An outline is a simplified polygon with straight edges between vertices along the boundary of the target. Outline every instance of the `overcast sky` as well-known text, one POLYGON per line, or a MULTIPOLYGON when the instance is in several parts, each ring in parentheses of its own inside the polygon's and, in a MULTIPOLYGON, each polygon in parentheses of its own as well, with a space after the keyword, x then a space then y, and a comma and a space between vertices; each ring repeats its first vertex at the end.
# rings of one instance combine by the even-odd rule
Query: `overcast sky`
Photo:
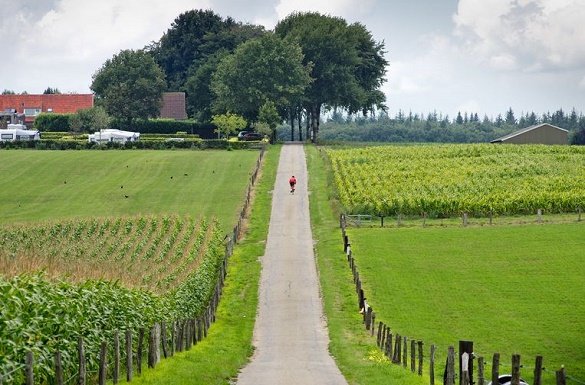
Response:
POLYGON ((426 113, 435 111, 454 117, 459 110, 494 117, 512 107, 517 117, 526 110, 540 113, 559 109, 585 111, 585 0, 164 0, 0 0, 0 30, 2 53, 0 57, 0 92, 6 89, 18 92, 41 93, 48 87, 57 88, 62 92, 89 93, 92 76, 106 60, 124 49, 139 49, 160 38, 179 14, 192 9, 211 9, 223 17, 230 16, 239 21, 263 25, 271 30, 278 21, 294 11, 315 11, 345 18, 349 22, 361 22, 371 31, 376 40, 385 42, 389 66, 384 90, 391 116, 399 110, 426 113))

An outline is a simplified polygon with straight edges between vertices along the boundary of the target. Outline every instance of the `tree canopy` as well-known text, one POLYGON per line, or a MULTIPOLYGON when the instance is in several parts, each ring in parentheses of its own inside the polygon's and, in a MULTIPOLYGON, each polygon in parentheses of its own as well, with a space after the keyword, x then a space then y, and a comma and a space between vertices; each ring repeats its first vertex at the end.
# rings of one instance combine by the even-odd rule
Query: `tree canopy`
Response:
POLYGON ((162 94, 165 88, 164 74, 155 62, 151 55, 142 50, 124 50, 107 60, 93 76, 93 81, 90 88, 96 95, 96 105, 102 106, 109 115, 130 122, 136 119, 145 119, 159 116, 162 99, 162 94))
POLYGON ((249 121, 254 122, 258 120, 258 114, 260 109, 266 102, 271 101, 277 110, 283 110, 304 93, 311 80, 309 74, 311 64, 303 65, 303 55, 299 46, 291 41, 282 39, 272 33, 268 33, 260 37, 241 44, 234 53, 223 58, 219 64, 213 76, 211 87, 215 94, 214 109, 219 112, 231 111, 242 115, 249 121))
POLYGON ((166 75, 168 90, 186 91, 187 113, 201 122, 207 122, 211 120, 212 113, 211 106, 213 99, 213 94, 210 88, 211 78, 217 67, 222 57, 234 51, 237 46, 246 41, 260 36, 265 33, 264 27, 236 22, 231 18, 224 19, 210 10, 191 10, 178 16, 167 31, 158 42, 152 44, 146 49, 151 53, 166 75))
POLYGON ((313 138, 317 136, 320 113, 323 106, 345 108, 351 113, 359 111, 367 112, 377 108, 386 108, 383 104, 385 98, 379 87, 383 84, 387 62, 384 57, 384 44, 376 42, 364 26, 358 23, 348 25, 344 19, 336 17, 322 15, 314 12, 294 13, 278 23, 275 29, 277 35, 297 42, 301 47, 304 57, 303 64, 313 63, 311 76, 314 80, 304 95, 304 106, 309 113, 312 124, 313 138))

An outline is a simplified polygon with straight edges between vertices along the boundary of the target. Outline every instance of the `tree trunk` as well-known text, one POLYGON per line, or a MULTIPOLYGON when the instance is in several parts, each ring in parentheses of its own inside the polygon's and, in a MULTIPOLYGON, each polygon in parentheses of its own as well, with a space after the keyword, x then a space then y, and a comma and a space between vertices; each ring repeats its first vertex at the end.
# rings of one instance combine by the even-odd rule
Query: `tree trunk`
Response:
POLYGON ((289 116, 290 120, 291 134, 291 141, 294 141, 294 126, 295 128, 294 121, 294 115, 293 108, 291 107, 289 116))
POLYGON ((312 135, 311 140, 314 144, 316 142, 318 133, 319 132, 320 114, 321 104, 317 104, 312 106, 311 111, 311 121, 312 135))
POLYGON ((310 112, 309 107, 308 107, 305 112, 306 118, 306 131, 305 140, 309 140, 310 138, 310 132, 311 120, 311 116, 310 112))
POLYGON ((302 122, 302 108, 299 107, 296 112, 296 113, 298 124, 299 141, 303 141, 302 122))

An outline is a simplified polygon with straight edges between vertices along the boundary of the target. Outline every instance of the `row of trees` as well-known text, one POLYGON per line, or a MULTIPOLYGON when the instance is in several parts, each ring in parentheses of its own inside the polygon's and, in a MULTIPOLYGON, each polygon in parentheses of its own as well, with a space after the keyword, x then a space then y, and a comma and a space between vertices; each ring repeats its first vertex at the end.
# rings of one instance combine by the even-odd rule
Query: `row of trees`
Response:
POLYGON ((548 123, 569 130, 572 143, 577 144, 585 144, 585 116, 574 109, 568 114, 561 109, 552 113, 548 112, 538 115, 533 112, 522 114, 517 120, 514 116, 514 111, 510 108, 504 115, 499 114, 494 118, 485 116, 480 120, 476 114, 459 113, 456 119, 451 120, 449 116, 436 113, 423 114, 398 112, 393 118, 384 112, 376 116, 362 117, 349 116, 342 114, 338 111, 334 111, 323 126, 321 138, 327 140, 334 140, 397 142, 487 142, 522 128, 541 123, 548 123))
POLYGON ((384 45, 374 40, 370 32, 360 23, 348 24, 344 19, 313 13, 294 13, 278 23, 273 31, 265 31, 263 27, 239 23, 230 18, 224 19, 209 10, 193 10, 180 15, 160 40, 138 51, 125 50, 106 61, 94 75, 91 88, 96 95, 96 102, 114 117, 130 120, 157 116, 159 109, 163 90, 181 90, 186 92, 188 113, 201 122, 209 122, 218 114, 236 114, 242 116, 251 126, 259 123, 261 110, 265 127, 277 127, 273 120, 276 113, 280 121, 289 120, 294 131, 294 121, 305 115, 310 123, 313 139, 318 134, 321 111, 325 108, 341 108, 351 113, 361 112, 365 113, 384 107, 384 95, 379 89, 383 82, 387 63, 383 56, 384 45))

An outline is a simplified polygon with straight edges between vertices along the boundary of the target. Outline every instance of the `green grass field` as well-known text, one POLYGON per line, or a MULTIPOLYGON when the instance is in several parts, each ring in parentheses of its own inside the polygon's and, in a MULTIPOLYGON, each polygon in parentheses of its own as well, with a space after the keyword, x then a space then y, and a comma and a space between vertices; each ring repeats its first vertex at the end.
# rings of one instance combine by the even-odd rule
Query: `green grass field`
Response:
POLYGON ((198 216, 216 216, 227 231, 233 224, 244 197, 244 191, 259 151, 124 151, 120 150, 104 151, 24 151, 0 151, 0 178, 2 185, 0 192, 0 223, 46 220, 74 217, 83 217, 158 214, 162 213, 198 216))
POLYGON ((554 372, 564 364, 568 375, 585 380, 585 223, 574 224, 462 228, 349 229, 348 232, 366 294, 378 317, 399 334, 424 341, 426 345, 437 344, 439 351, 438 362, 444 365, 444 358, 449 345, 457 346, 459 340, 473 340, 476 354, 484 356, 489 363, 494 352, 502 353, 502 373, 509 372, 512 353, 521 354, 524 367, 522 376, 531 381, 535 355, 542 355, 549 371, 545 373, 545 383, 554 383, 554 372))

